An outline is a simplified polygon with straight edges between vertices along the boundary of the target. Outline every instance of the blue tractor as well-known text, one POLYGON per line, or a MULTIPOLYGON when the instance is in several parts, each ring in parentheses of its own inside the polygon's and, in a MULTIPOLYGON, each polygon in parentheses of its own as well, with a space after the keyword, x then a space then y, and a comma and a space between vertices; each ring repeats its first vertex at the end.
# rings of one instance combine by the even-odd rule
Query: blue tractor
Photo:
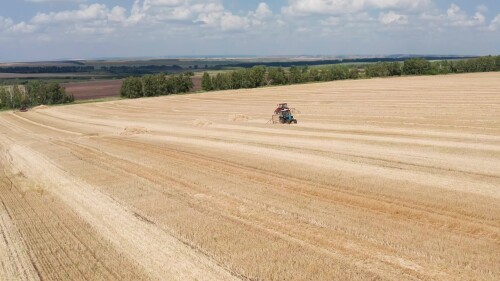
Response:
POLYGON ((270 121, 274 124, 278 123, 285 124, 297 124, 297 120, 293 117, 293 112, 295 112, 295 109, 291 108, 288 107, 287 103, 280 103, 276 109, 275 108, 274 114, 272 117, 270 121))
POLYGON ((288 108, 280 111, 278 115, 279 117, 279 122, 282 124, 297 124, 297 121, 292 114, 292 112, 288 108))

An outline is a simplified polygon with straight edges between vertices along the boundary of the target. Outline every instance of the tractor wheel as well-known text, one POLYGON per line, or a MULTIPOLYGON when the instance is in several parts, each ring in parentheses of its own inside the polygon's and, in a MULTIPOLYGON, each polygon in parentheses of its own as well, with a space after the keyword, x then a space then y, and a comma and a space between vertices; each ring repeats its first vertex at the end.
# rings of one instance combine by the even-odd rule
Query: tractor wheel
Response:
POLYGON ((296 121, 295 119, 290 122, 293 124, 297 124, 297 119, 296 121))

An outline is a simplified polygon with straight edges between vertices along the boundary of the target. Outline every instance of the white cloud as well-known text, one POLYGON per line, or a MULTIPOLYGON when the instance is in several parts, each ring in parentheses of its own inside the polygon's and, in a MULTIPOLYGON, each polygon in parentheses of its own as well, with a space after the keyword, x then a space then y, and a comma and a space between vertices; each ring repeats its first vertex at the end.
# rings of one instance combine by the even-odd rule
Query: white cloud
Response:
POLYGON ((476 8, 478 12, 484 13, 488 12, 489 9, 488 8, 486 5, 478 5, 480 6, 476 6, 478 7, 476 8))
POLYGON ((338 14, 355 13, 370 9, 396 9, 419 10, 427 7, 432 4, 432 0, 288 0, 288 6, 283 7, 282 12, 285 14, 295 16, 302 16, 314 14, 338 14))
POLYGON ((0 33, 4 32, 16 34, 25 33, 31 33, 35 31, 36 30, 36 26, 27 23, 23 21, 16 24, 13 20, 9 18, 5 18, 0 16, 0 33))
POLYGON ((422 13, 420 17, 424 22, 428 22, 437 27, 441 28, 449 27, 466 28, 470 28, 485 29, 486 22, 486 18, 484 14, 480 11, 479 7, 475 14, 470 16, 457 5, 452 3, 449 8, 443 13, 436 11, 422 13))
POLYGON ((36 32, 37 27, 34 25, 26 23, 24 21, 14 25, 10 28, 11 30, 12 31, 16 33, 33 33, 35 30, 36 32))
MULTIPOLYGON (((372 38, 378 34, 389 35, 394 32, 403 32, 408 33, 430 31, 450 32, 454 30, 477 30, 483 32, 500 30, 500 15, 493 19, 486 18, 487 10, 486 6, 478 6, 476 10, 468 13, 456 5, 450 5, 448 9, 440 10, 428 0, 288 0, 280 12, 274 13, 266 2, 261 2, 252 11, 230 11, 223 4, 223 0, 134 0, 131 6, 121 6, 109 7, 101 0, 86 1, 82 4, 75 4, 74 9, 59 11, 38 13, 30 19, 18 22, 6 17, 0 17, 0 40, 5 41, 15 38, 22 40, 29 38, 42 38, 48 41, 63 42, 96 42, 111 42, 111 37, 116 42, 126 41, 130 34, 142 38, 136 41, 152 42, 176 40, 177 43, 198 38, 218 39, 237 38, 254 38, 267 37, 282 40, 295 32, 309 33, 311 38, 323 35, 348 38, 372 38), (22 37, 27 33, 31 35, 22 37)), ((34 0, 30 2, 81 2, 81 1, 47 0, 34 0)))
POLYGON ((25 0, 26 2, 39 3, 54 3, 58 2, 59 3, 64 2, 71 3, 86 2, 86 0, 25 0))
POLYGON ((390 12, 380 14, 379 19, 380 22, 386 25, 404 25, 408 23, 408 16, 395 13, 394 11, 390 11, 390 12))
POLYGON ((194 22, 201 24, 207 27, 218 28, 223 31, 238 31, 265 26, 265 23, 273 18, 273 14, 269 7, 266 3, 260 3, 255 11, 248 12, 248 15, 236 15, 226 10, 220 5, 221 9, 214 9, 211 11, 203 11, 194 22))
POLYGON ((500 29, 500 14, 498 14, 491 22, 488 28, 488 29, 492 31, 496 31, 496 30, 500 29))
POLYGON ((0 16, 0 31, 3 30, 5 30, 11 27, 14 23, 12 19, 8 18, 7 18, 0 16))
POLYGON ((125 8, 118 6, 117 6, 113 8, 112 9, 107 15, 108 19, 111 21, 118 22, 122 22, 126 20, 127 18, 127 11, 125 8))
POLYGON ((453 3, 447 11, 447 18, 452 26, 470 27, 475 26, 483 25, 485 22, 485 16, 480 12, 476 12, 474 16, 470 17, 463 11, 462 11, 460 7, 454 4, 453 3))
POLYGON ((325 26, 336 26, 340 25, 341 20, 340 17, 336 17, 332 16, 320 21, 321 24, 325 26))
POLYGON ((220 0, 135 0, 129 12, 126 8, 119 6, 109 8, 104 4, 81 4, 78 9, 36 14, 28 23, 20 23, 16 30, 33 31, 38 29, 42 32, 59 33, 107 34, 116 31, 124 31, 128 29, 134 29, 141 32, 154 33, 162 30, 166 32, 189 28, 195 28, 200 26, 217 31, 226 31, 231 32, 262 28, 269 22, 275 19, 274 14, 266 3, 260 3, 255 10, 244 14, 236 14, 226 9, 220 0))
POLYGON ((154 22, 177 21, 191 22, 197 18, 200 13, 207 13, 220 12, 224 11, 224 7, 219 1, 213 0, 202 1, 198 0, 136 0, 134 3, 129 21, 133 23, 136 22, 147 22, 151 23, 154 22))
POLYGON ((270 10, 269 6, 265 3, 260 3, 257 8, 255 12, 255 16, 260 19, 265 19, 273 16, 273 12, 270 10))
POLYGON ((108 16, 109 11, 106 5, 100 4, 94 4, 90 5, 81 5, 80 9, 67 11, 57 12, 43 13, 39 13, 32 19, 32 23, 37 24, 60 23, 68 22, 72 22, 93 21, 99 19, 104 19, 108 16))

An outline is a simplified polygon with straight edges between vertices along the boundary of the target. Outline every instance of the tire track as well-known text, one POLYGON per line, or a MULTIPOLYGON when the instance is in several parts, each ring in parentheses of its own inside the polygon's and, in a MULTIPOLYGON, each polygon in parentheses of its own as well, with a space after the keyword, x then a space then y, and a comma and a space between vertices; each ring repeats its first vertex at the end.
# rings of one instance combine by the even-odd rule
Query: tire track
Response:
POLYGON ((35 152, 17 145, 12 145, 9 151, 11 155, 16 155, 16 165, 30 177, 43 179, 51 184, 52 191, 97 229, 119 249, 133 259, 139 262, 144 269, 153 277, 160 279, 167 277, 175 279, 191 279, 195 276, 209 280, 230 280, 234 279, 231 275, 206 260, 180 245, 155 227, 145 223, 138 219, 121 206, 117 205, 115 201, 101 194, 86 184, 69 179, 67 175, 51 163, 40 156, 35 152), (39 163, 45 167, 50 167, 54 171, 45 176, 41 170, 37 170, 27 165, 27 161, 39 163), (136 242, 148 238, 149 243, 144 246, 136 242))

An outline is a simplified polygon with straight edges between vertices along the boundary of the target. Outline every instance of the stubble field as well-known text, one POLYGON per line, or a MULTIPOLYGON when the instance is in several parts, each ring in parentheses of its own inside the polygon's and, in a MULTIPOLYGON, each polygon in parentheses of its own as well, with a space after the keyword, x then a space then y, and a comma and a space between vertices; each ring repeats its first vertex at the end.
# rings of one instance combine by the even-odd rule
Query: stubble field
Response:
POLYGON ((500 266, 500 73, 476 74, 349 81, 153 98, 35 109, 27 113, 0 112, 0 280, 405 280, 499 280, 500 266), (298 109, 298 125, 266 125, 277 103, 283 101, 298 109))

